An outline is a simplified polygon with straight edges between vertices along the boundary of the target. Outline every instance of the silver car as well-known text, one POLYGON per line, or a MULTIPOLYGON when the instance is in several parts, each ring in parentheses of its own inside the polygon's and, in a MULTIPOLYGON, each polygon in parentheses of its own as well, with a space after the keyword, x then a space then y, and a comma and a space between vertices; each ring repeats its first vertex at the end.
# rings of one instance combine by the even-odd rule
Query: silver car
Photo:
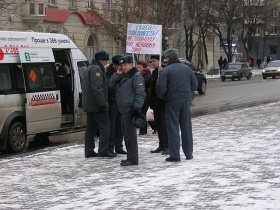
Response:
POLYGON ((267 65, 262 71, 262 75, 263 79, 267 79, 265 78, 270 77, 275 78, 276 76, 280 76, 280 60, 272 60, 274 61, 270 61, 267 65))

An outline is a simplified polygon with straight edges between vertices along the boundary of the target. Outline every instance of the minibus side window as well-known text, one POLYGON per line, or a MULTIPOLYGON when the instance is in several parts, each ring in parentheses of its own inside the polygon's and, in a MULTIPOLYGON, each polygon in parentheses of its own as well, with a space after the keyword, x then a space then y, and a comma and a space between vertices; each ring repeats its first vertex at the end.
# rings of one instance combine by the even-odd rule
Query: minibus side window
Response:
POLYGON ((32 91, 38 91, 55 90, 56 88, 55 74, 55 65, 53 64, 44 64, 34 63, 30 64, 30 63, 26 65, 24 63, 24 68, 28 83, 28 88, 32 91))
POLYGON ((40 89, 42 86, 42 79, 40 71, 39 66, 35 66, 35 65, 33 66, 28 66, 27 69, 28 84, 30 89, 40 89))
POLYGON ((40 68, 42 76, 43 86, 43 88, 52 88, 56 87, 53 73, 52 69, 50 65, 41 65, 40 68))
POLYGON ((24 90, 24 80, 23 75, 22 68, 20 64, 14 64, 14 68, 16 77, 16 81, 18 90, 24 90))
POLYGON ((0 65, 0 91, 4 91, 13 89, 12 88, 11 77, 9 66, 8 64, 3 64, 5 65, 0 65))

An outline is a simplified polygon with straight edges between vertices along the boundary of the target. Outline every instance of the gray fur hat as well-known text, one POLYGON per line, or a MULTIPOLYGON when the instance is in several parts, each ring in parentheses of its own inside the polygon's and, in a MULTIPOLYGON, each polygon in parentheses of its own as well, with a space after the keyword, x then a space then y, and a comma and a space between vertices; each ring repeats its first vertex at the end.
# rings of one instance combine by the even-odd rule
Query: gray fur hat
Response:
POLYGON ((133 57, 131 56, 124 56, 120 58, 119 63, 120 65, 126 63, 133 63, 133 57))
POLYGON ((168 49, 164 52, 164 56, 165 58, 172 55, 177 55, 178 57, 178 50, 174 48, 170 48, 168 49))

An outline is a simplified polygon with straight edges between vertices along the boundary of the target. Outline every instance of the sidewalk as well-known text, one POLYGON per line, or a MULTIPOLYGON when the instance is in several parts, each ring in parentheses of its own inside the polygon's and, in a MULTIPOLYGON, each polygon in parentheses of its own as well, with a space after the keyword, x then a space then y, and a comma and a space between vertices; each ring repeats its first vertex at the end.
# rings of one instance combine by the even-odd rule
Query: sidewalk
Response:
MULTIPOLYGON (((0 175, 1 179, 0 200, 0 210, 21 209, 43 209, 52 210, 71 209, 75 210, 102 209, 207 209, 249 210, 280 209, 280 154, 280 144, 279 115, 270 113, 280 113, 280 103, 266 105, 193 118, 194 150, 194 159, 190 161, 185 160, 181 150, 181 157, 182 161, 178 163, 170 163, 165 161, 165 157, 159 154, 153 154, 148 151, 156 148, 158 143, 157 136, 152 134, 150 129, 148 135, 139 137, 139 166, 121 167, 118 163, 127 156, 120 155, 112 159, 91 158, 84 159, 84 144, 73 144, 69 146, 47 149, 28 155, 21 154, 16 157, 0 159, 0 175)), ((83 133, 79 134, 76 139, 83 139, 83 133)))

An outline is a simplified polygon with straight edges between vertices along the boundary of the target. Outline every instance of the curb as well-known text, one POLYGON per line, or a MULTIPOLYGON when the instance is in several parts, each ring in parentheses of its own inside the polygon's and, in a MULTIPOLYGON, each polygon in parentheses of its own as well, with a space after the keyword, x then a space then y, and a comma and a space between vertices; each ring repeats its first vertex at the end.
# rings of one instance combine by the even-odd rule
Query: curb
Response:
POLYGON ((198 117, 200 116, 214 114, 222 112, 234 110, 238 109, 247 108, 264 104, 266 104, 278 102, 280 101, 280 98, 276 98, 274 99, 270 99, 259 101, 250 102, 238 104, 234 104, 225 106, 225 104, 219 106, 203 108, 195 110, 191 110, 191 116, 194 117, 198 117))

